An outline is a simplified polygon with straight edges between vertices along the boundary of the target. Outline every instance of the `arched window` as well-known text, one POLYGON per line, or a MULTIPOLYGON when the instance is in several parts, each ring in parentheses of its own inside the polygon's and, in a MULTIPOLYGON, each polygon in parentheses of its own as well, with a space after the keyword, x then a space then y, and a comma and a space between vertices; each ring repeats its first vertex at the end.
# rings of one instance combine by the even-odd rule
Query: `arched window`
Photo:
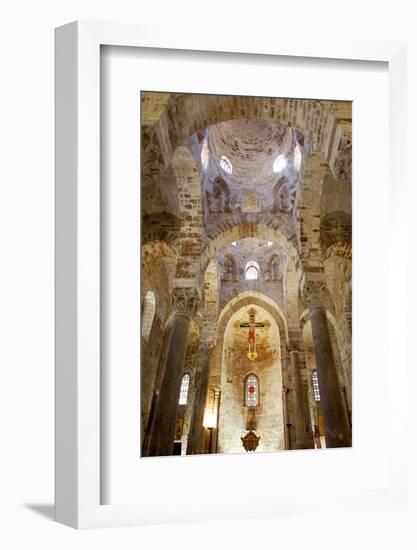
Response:
POLYGON ((155 296, 152 291, 148 291, 145 295, 143 302, 142 317, 142 336, 147 340, 150 334, 155 313, 155 296))
POLYGON ((187 403, 190 378, 189 374, 184 374, 181 384, 179 400, 179 405, 186 405, 187 403))
POLYGON ((282 171, 286 166, 287 162, 285 156, 281 154, 275 160, 273 164, 273 171, 274 173, 278 173, 282 171))
POLYGON ((248 280, 258 280, 260 272, 259 265, 257 262, 253 261, 249 261, 246 265, 245 270, 245 279, 248 280))
POLYGON ((220 166, 222 170, 228 174, 232 174, 232 164, 230 160, 225 156, 222 156, 220 160, 220 166))
POLYGON ((245 378, 244 389, 245 387, 244 402, 245 407, 257 407, 259 403, 259 383, 258 378, 255 374, 251 373, 245 378))
POLYGON ((201 150, 201 161, 202 167, 204 170, 207 169, 209 160, 209 151, 207 139, 206 141, 205 139, 201 150))
POLYGON ((318 379, 317 371, 315 369, 312 373, 312 385, 314 397, 315 401, 320 401, 320 393, 318 379))
POLYGON ((294 150, 293 157, 294 168, 299 172, 301 167, 302 159, 302 155, 301 148, 299 143, 298 142, 295 146, 294 150))

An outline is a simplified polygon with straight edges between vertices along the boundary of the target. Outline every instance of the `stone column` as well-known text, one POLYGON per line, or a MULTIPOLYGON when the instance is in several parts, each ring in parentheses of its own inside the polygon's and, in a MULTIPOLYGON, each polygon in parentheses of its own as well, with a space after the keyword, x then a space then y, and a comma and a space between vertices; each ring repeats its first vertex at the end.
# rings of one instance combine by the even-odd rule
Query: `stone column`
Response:
POLYGON ((345 414, 343 400, 340 389, 329 331, 327 317, 324 302, 326 289, 324 284, 321 280, 306 281, 305 290, 305 300, 308 305, 312 329, 313 343, 320 394, 320 398, 324 421, 326 447, 347 447, 351 445, 351 433, 345 414))
POLYGON ((203 424, 209 379, 209 365, 212 352, 214 348, 214 343, 205 343, 200 345, 195 384, 195 392, 193 409, 187 446, 187 454, 200 454, 204 452, 204 431, 203 424))
POLYGON ((159 392, 158 401, 156 407, 152 433, 150 439, 149 456, 164 456, 172 454, 174 436, 180 388, 186 353, 189 327, 191 319, 191 315, 195 313, 198 303, 195 290, 191 288, 175 288, 172 295, 172 299, 175 312, 173 317, 171 331, 167 346, 167 350, 164 369, 159 392))
POLYGON ((289 346, 290 361, 293 387, 294 407, 294 418, 295 442, 293 442, 293 448, 298 449, 313 448, 313 441, 308 441, 306 426, 305 410, 304 403, 301 379, 298 342, 292 341, 289 346))

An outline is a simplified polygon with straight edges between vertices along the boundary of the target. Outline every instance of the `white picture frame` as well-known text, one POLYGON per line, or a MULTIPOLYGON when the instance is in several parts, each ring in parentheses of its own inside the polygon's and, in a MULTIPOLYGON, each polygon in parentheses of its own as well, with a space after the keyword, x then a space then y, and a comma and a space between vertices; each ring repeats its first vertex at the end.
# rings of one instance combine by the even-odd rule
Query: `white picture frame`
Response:
MULTIPOLYGON (((389 97, 390 147, 394 154, 390 166, 390 189, 394 196, 401 191, 401 183, 404 179, 405 103, 405 43, 383 40, 331 42, 291 39, 284 35, 280 37, 259 36, 256 46, 248 46, 245 36, 229 31, 218 36, 196 34, 185 37, 176 34, 174 29, 157 29, 143 26, 107 23, 76 22, 56 29, 56 311, 56 521, 78 528, 130 525, 189 519, 206 519, 222 517, 222 503, 215 501, 206 507, 202 507, 191 516, 175 500, 175 495, 166 496, 161 509, 161 501, 152 504, 153 495, 149 494, 149 506, 145 508, 129 504, 101 504, 100 445, 101 416, 100 387, 100 50, 102 45, 222 52, 339 60, 378 61, 387 63, 389 74, 389 97)), ((378 502, 395 504, 405 498, 404 477, 390 475, 383 491, 368 490, 354 496, 350 503, 352 507, 378 502)), ((312 505, 315 495, 289 495, 286 502, 270 507, 271 513, 278 514, 289 509, 302 512, 312 505)), ((390 314, 399 318, 403 314, 404 300, 389 304, 390 314)), ((397 358, 399 379, 405 381, 405 350, 397 358)), ((226 506, 231 510, 232 499, 223 508, 224 517, 237 517, 244 512, 237 501, 232 515, 226 513, 226 506)), ((394 222, 401 219, 401 208, 394 213, 394 222)), ((328 507, 335 504, 334 498, 329 498, 328 507)), ((401 456, 402 448, 400 443, 396 456, 401 456)), ((394 225, 394 231, 400 231, 402 227, 394 225)), ((399 420, 404 412, 400 407, 399 420)), ((347 496, 339 495, 342 501, 347 496)))

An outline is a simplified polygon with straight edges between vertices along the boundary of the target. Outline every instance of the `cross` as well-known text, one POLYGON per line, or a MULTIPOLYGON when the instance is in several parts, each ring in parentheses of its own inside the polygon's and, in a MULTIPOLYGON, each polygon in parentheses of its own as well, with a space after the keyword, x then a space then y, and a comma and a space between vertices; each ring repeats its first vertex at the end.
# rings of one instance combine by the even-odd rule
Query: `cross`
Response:
POLYGON ((248 328, 248 351, 247 355, 250 360, 255 360, 257 356, 256 347, 256 339, 255 328, 261 328, 266 332, 270 327, 270 322, 266 320, 259 322, 255 320, 256 314, 256 310, 252 308, 248 311, 249 321, 242 322, 238 320, 233 324, 233 326, 236 332, 243 328, 248 328))

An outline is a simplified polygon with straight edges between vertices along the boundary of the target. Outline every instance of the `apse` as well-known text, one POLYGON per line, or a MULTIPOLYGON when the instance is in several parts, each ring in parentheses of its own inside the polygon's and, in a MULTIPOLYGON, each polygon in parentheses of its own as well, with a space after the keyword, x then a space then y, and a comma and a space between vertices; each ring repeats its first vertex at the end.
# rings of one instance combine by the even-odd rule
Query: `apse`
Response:
POLYGON ((217 444, 217 453, 237 453, 243 451, 241 438, 251 429, 260 437, 256 452, 278 451, 285 449, 285 442, 282 371, 280 348, 280 336, 277 324, 272 314, 257 303, 252 303, 248 304, 236 311, 230 318, 224 331, 221 374, 221 396, 219 412, 219 436, 217 444), (248 336, 249 329, 247 325, 251 314, 259 326, 255 330, 252 346, 249 341, 248 336), (256 392, 250 393, 256 387, 248 387, 245 383, 251 375, 257 381, 256 392), (254 403, 248 402, 247 391, 257 399, 254 403))

